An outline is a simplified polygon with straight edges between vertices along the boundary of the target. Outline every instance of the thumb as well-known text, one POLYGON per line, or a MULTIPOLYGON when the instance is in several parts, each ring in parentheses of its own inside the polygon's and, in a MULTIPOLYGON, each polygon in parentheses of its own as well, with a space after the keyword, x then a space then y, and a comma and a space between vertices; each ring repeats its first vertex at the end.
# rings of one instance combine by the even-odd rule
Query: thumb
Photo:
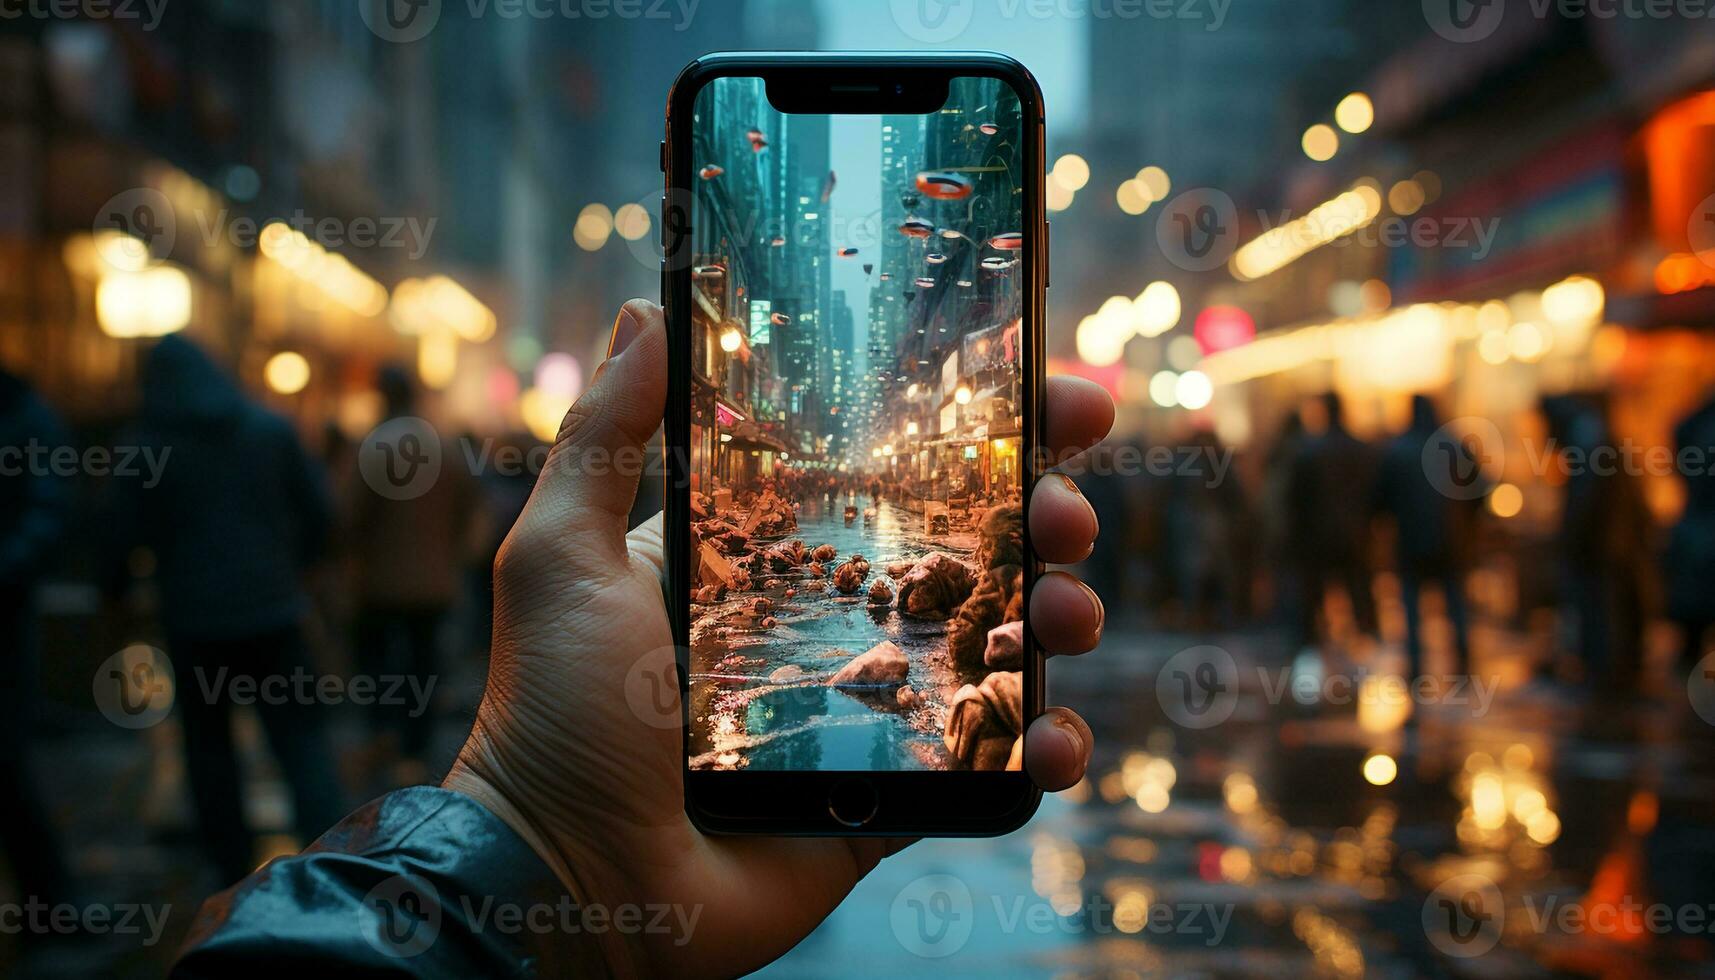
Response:
POLYGON ((568 412, 530 498, 524 517, 537 530, 577 547, 604 550, 617 559, 626 554, 627 521, 648 456, 647 444, 663 420, 667 382, 667 341, 663 311, 659 306, 639 298, 625 303, 615 321, 608 356, 598 368, 592 382, 568 412))

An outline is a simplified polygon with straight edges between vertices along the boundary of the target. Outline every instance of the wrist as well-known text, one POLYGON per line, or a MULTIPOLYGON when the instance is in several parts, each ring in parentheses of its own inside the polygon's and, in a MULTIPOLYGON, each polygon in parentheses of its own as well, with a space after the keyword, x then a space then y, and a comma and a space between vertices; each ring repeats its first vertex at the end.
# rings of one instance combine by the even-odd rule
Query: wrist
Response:
MULTIPOLYGON (((469 797, 514 831, 532 850, 575 903, 582 908, 604 907, 606 921, 612 920, 614 890, 594 888, 586 868, 569 854, 558 836, 533 816, 529 808, 518 801, 524 798, 508 782, 494 760, 479 730, 472 733, 442 783, 442 788, 469 797)), ((647 959, 638 937, 611 929, 589 933, 585 938, 595 941, 611 975, 619 977, 642 976, 647 959)))

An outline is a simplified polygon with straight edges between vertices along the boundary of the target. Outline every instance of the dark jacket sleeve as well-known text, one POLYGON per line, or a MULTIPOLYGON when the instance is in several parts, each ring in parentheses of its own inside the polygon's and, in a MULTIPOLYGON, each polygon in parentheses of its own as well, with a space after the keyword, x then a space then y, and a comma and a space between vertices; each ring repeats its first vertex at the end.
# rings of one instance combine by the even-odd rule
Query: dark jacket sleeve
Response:
MULTIPOLYGON (((21 466, 18 479, 22 481, 22 489, 18 496, 19 511, 11 517, 11 530, 0 537, 0 587, 18 586, 32 580, 51 560, 54 545, 62 530, 65 508, 64 478, 21 466)), ((52 411, 33 396, 26 396, 18 445, 38 443, 50 451, 69 443, 52 411)))
POLYGON ((605 919, 588 916, 523 839, 473 799, 444 789, 417 787, 394 792, 354 812, 300 855, 276 860, 204 903, 171 975, 181 980, 266 975, 392 977, 597 977, 610 975, 603 959, 605 919))

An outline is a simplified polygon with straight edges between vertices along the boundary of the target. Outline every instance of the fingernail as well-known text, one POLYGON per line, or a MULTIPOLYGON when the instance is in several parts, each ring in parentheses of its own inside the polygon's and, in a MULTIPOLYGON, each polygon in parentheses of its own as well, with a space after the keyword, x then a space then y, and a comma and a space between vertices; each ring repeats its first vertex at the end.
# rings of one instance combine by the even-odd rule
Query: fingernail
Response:
POLYGON ((1054 727, 1066 741, 1075 756, 1081 753, 1084 747, 1083 735, 1073 723, 1064 714, 1056 713, 1052 717, 1054 727))
POLYGON ((1081 496, 1081 491, 1076 482, 1069 476, 1061 472, 1058 476, 1069 490, 1076 495, 1081 496))
POLYGON ((1089 600, 1096 617, 1095 632, 1098 640, 1105 624, 1105 609, 1099 595, 1085 583, 1079 580, 1078 584, 1089 600))
POLYGON ((623 306, 614 323, 607 358, 613 358, 622 353, 641 333, 643 327, 628 307, 623 306))

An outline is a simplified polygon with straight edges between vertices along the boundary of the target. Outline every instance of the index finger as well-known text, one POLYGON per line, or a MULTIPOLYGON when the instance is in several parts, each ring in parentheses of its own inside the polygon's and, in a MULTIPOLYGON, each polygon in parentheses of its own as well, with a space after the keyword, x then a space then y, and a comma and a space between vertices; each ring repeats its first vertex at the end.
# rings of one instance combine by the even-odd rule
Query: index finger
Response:
POLYGON ((1056 466, 1063 465, 1103 439, 1111 429, 1115 418, 1115 405, 1107 390, 1094 382, 1077 376, 1059 375, 1047 379, 1044 445, 1050 464, 1056 466))

